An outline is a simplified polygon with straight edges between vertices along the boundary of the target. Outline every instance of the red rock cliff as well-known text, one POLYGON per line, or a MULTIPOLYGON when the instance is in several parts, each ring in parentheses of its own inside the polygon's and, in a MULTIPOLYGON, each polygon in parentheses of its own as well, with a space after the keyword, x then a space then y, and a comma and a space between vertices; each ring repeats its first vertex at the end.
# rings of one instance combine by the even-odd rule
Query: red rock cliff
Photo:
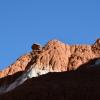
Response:
POLYGON ((11 75, 17 72, 26 70, 31 67, 31 66, 40 68, 41 69, 47 69, 51 72, 57 72, 73 70, 77 69, 80 65, 85 63, 92 59, 99 57, 100 57, 100 39, 96 39, 98 40, 92 45, 71 45, 65 44, 57 40, 52 40, 47 43, 44 47, 41 47, 41 46, 37 44, 33 44, 32 47, 32 51, 27 54, 22 56, 17 60, 16 61, 16 62, 8 67, 2 71, 0 71, 0 78, 3 77, 8 76, 6 75, 11 75))

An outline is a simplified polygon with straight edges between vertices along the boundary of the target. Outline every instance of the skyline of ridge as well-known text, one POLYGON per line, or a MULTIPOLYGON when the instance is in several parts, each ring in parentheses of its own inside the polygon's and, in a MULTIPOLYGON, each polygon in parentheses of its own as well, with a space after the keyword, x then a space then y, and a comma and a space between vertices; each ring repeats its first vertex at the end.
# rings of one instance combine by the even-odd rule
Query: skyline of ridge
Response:
POLYGON ((65 43, 72 44, 90 44, 94 43, 97 38, 100 38, 100 0, 86 0, 82 1, 78 0, 51 0, 50 1, 44 0, 36 0, 38 1, 30 0, 31 1, 23 0, 1 0, 0 3, 0 69, 7 67, 9 65, 14 62, 17 58, 31 50, 31 45, 34 43, 38 43, 42 45, 53 39, 57 39, 65 43))

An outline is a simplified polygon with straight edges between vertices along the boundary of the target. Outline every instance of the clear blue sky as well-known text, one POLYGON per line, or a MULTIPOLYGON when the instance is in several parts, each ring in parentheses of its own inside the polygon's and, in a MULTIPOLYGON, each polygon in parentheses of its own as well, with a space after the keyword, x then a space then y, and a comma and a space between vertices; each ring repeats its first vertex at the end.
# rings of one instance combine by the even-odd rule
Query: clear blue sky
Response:
POLYGON ((38 43, 39 43, 43 45, 44 44, 49 40, 54 39, 58 39, 66 43, 72 44, 79 43, 77 44, 84 43, 89 44, 93 43, 96 39, 96 38, 100 38, 100 0, 0 0, 0 69, 4 68, 12 63, 20 56, 31 50, 30 48, 33 42, 38 43))

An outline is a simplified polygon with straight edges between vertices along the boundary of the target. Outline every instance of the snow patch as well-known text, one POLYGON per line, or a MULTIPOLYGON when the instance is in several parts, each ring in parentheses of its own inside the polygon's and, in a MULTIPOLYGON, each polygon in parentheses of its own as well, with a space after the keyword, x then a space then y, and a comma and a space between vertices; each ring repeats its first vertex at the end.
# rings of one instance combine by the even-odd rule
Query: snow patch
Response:
POLYGON ((28 70, 27 75, 28 78, 37 77, 41 75, 45 74, 49 72, 48 70, 42 70, 38 68, 32 68, 28 70))
POLYGON ((0 93, 5 93, 10 91, 22 84, 28 79, 32 78, 33 77, 37 77, 44 74, 48 73, 49 71, 45 69, 43 70, 42 70, 38 68, 37 69, 37 64, 35 67, 31 66, 32 67, 23 74, 23 75, 16 79, 17 80, 8 86, 7 85, 3 86, 0 87, 0 93))
POLYGON ((95 65, 99 65, 100 63, 100 59, 98 59, 97 61, 96 59, 95 65))

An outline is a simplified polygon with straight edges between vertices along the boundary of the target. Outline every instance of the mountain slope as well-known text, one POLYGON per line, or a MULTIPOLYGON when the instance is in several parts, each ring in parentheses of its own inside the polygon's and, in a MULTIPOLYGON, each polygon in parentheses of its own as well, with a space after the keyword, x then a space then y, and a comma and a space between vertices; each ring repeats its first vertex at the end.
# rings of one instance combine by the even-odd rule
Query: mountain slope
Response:
POLYGON ((32 47, 32 51, 27 54, 26 54, 22 56, 13 64, 9 66, 5 69, 2 71, 0 71, 0 78, 10 75, 12 75, 17 72, 21 71, 25 71, 32 67, 37 67, 42 70, 43 69, 48 70, 50 72, 57 72, 68 71, 77 69, 80 65, 85 63, 92 59, 100 57, 100 39, 96 39, 98 40, 92 45, 71 45, 65 44, 57 40, 52 40, 47 43, 44 47, 41 47, 41 46, 37 44, 33 44, 32 47))
POLYGON ((37 44, 33 44, 32 47, 32 51, 25 55, 20 57, 16 62, 0 72, 0 99, 3 100, 33 100, 31 99, 38 100, 51 100, 49 99, 55 100, 53 99, 62 100, 68 100, 79 99, 84 100, 82 99, 89 100, 94 100, 97 96, 99 99, 100 91, 100 85, 99 87, 100 81, 100 39, 96 39, 98 40, 92 45, 71 45, 65 44, 57 40, 54 40, 50 41, 43 47, 37 44))
MULTIPOLYGON (((85 69, 79 69, 75 71, 63 72, 54 72, 43 75, 39 77, 30 79, 28 80, 24 83, 13 90, 7 93, 0 96, 0 100, 74 100, 99 100, 100 98, 100 63, 99 65, 89 66, 85 69)), ((85 67, 84 65, 80 67, 85 67)))

